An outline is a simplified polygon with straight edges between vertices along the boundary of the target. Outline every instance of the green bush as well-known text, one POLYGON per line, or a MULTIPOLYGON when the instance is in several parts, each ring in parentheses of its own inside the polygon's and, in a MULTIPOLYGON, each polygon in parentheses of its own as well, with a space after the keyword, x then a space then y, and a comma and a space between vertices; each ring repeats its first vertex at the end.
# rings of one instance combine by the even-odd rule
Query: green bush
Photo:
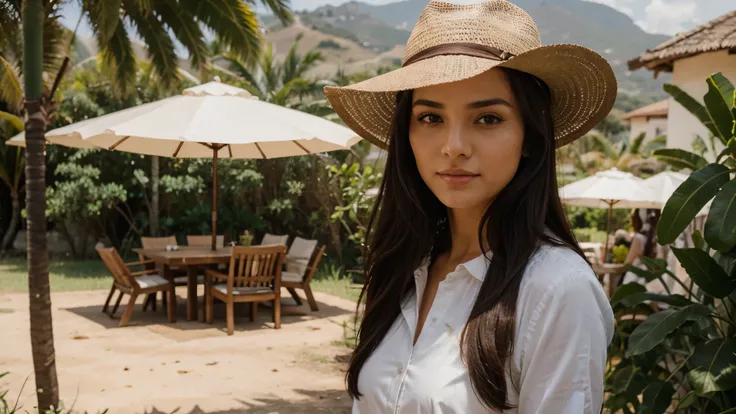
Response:
POLYGON ((578 242, 590 242, 605 243, 607 234, 606 231, 599 230, 594 228, 574 228, 573 232, 578 242))

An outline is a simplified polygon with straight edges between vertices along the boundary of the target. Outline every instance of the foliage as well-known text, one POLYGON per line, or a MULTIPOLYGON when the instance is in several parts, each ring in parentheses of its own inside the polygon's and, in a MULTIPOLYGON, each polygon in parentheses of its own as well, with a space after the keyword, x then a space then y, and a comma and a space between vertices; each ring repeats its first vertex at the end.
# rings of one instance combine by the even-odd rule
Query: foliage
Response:
POLYGON ((79 153, 71 157, 68 163, 59 164, 56 169, 56 173, 64 178, 52 187, 48 187, 46 193, 47 201, 46 216, 57 224, 67 239, 75 256, 84 255, 87 237, 91 235, 96 236, 98 240, 104 233, 106 218, 112 209, 116 208, 119 203, 126 201, 127 194, 125 189, 120 183, 104 182, 100 181, 101 169, 88 165, 80 165, 76 163, 81 157, 79 153), (76 224, 81 224, 80 235, 82 242, 83 249, 78 252, 76 238, 70 227, 76 224))
MULTIPOLYGON (((608 231, 608 209, 603 209, 572 206, 566 206, 568 220, 574 229, 580 229, 589 228, 602 231, 608 231)), ((618 229, 630 229, 630 210, 624 209, 614 209, 612 217, 611 228, 612 232, 618 229)))
MULTIPOLYGON (((20 395, 25 387, 25 381, 20 391, 18 396, 14 402, 8 402, 7 397, 9 391, 0 389, 0 414, 18 414, 23 407, 19 405, 20 399, 20 395)), ((73 409, 73 405, 69 409, 65 408, 63 402, 60 402, 60 407, 54 410, 49 409, 38 413, 41 414, 69 414, 78 413, 80 412, 73 409)), ((9 374, 9 372, 0 373, 0 379, 1 379, 9 374)), ((108 413, 107 409, 102 411, 98 411, 98 413, 103 414, 108 413)), ((85 414, 88 412, 84 411, 85 414)))
POLYGON ((580 242, 586 242, 605 243, 607 232, 604 230, 599 230, 595 228, 574 228, 573 232, 577 241, 580 242))
POLYGON ((648 281, 672 278, 684 294, 673 294, 665 283, 665 294, 653 294, 637 283, 621 286, 611 300, 617 319, 616 334, 609 350, 609 369, 606 379, 606 390, 609 394, 605 406, 612 411, 659 413, 676 412, 719 413, 730 411, 736 402, 736 216, 736 179, 731 177, 736 170, 731 162, 736 156, 736 138, 736 96, 732 84, 718 72, 707 78, 708 89, 703 105, 677 88, 667 84, 665 91, 702 121, 726 148, 715 163, 706 163, 699 155, 680 150, 666 152, 667 161, 678 166, 689 165, 695 170, 666 203, 658 226, 657 237, 660 244, 672 244, 710 199, 712 203, 702 236, 698 231, 693 236, 693 248, 670 248, 692 280, 687 284, 668 269, 665 260, 643 259, 646 269, 629 268, 648 281))
POLYGON ((357 162, 349 166, 343 163, 341 166, 331 165, 327 167, 331 178, 337 182, 340 193, 336 198, 338 203, 331 217, 332 222, 339 222, 349 233, 349 239, 353 241, 359 246, 365 246, 368 219, 373 208, 374 199, 366 194, 368 190, 375 188, 381 182, 382 174, 374 172, 373 168, 366 166, 362 170, 357 162))

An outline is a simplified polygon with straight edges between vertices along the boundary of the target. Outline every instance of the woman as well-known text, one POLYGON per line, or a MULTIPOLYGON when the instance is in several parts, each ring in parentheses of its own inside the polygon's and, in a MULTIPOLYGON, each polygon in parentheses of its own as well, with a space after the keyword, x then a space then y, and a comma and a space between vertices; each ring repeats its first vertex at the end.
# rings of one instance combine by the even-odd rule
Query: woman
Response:
MULTIPOLYGON (((637 267, 643 267, 641 257, 656 258, 665 259, 666 255, 663 248, 659 247, 656 241, 656 236, 657 226, 660 215, 660 210, 654 209, 634 209, 631 218, 631 224, 634 231, 628 255, 624 263, 626 265, 630 264, 637 267)), ((635 282, 643 285, 647 285, 646 280, 632 272, 627 272, 623 280, 623 284, 635 282)), ((651 281, 652 292, 665 291, 659 280, 651 281)))
POLYGON ((470 6, 431 1, 423 12, 408 41, 403 68, 348 87, 325 89, 326 96, 344 122, 366 139, 388 151, 386 170, 369 227, 364 310, 356 347, 347 374, 348 391, 354 399, 353 413, 598 413, 601 406, 606 353, 613 331, 613 317, 607 298, 572 235, 557 193, 555 148, 574 140, 605 118, 615 100, 616 84, 611 68, 601 56, 575 45, 541 46, 537 28, 526 13, 506 1, 492 0, 470 6))

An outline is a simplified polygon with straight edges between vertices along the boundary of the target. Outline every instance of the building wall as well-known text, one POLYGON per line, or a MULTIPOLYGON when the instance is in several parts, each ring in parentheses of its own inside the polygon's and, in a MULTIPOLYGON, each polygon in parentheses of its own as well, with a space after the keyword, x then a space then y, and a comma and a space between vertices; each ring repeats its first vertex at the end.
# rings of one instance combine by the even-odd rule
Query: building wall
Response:
MULTIPOLYGON (((723 51, 704 53, 691 57, 675 61, 673 72, 672 83, 679 87, 701 103, 703 102, 703 96, 707 91, 706 77, 717 72, 722 72, 724 76, 736 83, 736 54, 729 55, 725 50, 723 51)), ((691 144, 697 135, 701 136, 707 142, 708 130, 692 115, 687 110, 670 98, 669 106, 667 146, 671 148, 679 148, 687 150, 692 150, 691 144)))
POLYGON ((646 134, 643 143, 645 143, 663 134, 667 134, 668 119, 664 117, 637 117, 630 119, 630 135, 629 142, 633 141, 637 136, 643 132, 646 134))

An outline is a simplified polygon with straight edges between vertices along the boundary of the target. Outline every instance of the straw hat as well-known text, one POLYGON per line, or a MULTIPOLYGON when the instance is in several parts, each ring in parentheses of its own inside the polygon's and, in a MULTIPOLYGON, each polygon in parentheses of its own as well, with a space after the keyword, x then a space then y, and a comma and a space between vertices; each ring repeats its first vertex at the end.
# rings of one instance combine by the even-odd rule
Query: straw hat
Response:
POLYGON ((591 50, 577 45, 561 44, 542 46, 537 26, 527 13, 505 0, 488 0, 482 3, 459 5, 432 0, 424 9, 408 40, 402 67, 359 83, 344 87, 325 87, 325 95, 341 119, 360 136, 382 148, 388 148, 397 92, 472 78, 495 67, 505 67, 532 74, 544 81, 551 91, 556 147, 566 145, 584 134, 605 118, 613 106, 617 91, 617 83, 611 67, 603 57, 591 50))

